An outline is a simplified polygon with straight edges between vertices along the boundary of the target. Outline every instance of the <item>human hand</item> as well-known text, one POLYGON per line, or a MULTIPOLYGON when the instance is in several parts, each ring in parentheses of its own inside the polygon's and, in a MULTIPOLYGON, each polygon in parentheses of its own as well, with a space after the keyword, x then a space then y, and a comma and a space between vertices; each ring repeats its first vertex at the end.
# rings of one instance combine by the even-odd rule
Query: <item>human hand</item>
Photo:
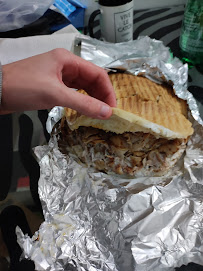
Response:
POLYGON ((29 110, 47 109, 58 105, 74 109, 83 114, 94 118, 105 119, 109 118, 112 113, 111 107, 116 107, 116 100, 114 90, 106 72, 101 68, 79 57, 64 49, 55 49, 49 52, 9 64, 3 66, 3 76, 2 99, 2 103, 0 109, 0 113, 29 110), (90 96, 84 95, 72 89, 84 89, 90 96))

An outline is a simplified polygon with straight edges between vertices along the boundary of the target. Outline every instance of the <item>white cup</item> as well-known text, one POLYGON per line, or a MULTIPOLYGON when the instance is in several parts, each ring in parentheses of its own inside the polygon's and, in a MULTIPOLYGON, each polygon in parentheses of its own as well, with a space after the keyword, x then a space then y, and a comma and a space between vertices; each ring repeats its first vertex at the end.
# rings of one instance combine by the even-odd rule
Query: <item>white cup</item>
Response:
POLYGON ((113 2, 114 6, 111 5, 113 1, 108 1, 111 2, 110 4, 103 5, 103 1, 104 3, 109 2, 100 0, 99 3, 99 10, 94 11, 90 16, 89 21, 88 27, 89 31, 91 37, 95 38, 93 31, 94 21, 97 15, 100 15, 100 23, 102 39, 106 41, 114 43, 123 42, 129 41, 133 39, 133 1, 128 0, 118 1, 119 5, 115 5, 113 2), (124 2, 124 4, 120 4, 120 2, 124 2))

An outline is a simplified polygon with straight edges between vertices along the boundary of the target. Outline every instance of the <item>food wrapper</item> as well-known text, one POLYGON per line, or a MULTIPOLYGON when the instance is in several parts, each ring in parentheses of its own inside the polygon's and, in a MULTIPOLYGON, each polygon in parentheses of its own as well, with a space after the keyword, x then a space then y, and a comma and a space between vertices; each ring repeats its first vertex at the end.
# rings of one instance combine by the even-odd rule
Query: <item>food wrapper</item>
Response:
POLYGON ((58 147, 58 134, 60 130, 56 123, 60 120, 64 109, 58 107, 54 108, 50 113, 46 128, 53 134, 48 145, 36 147, 34 151, 38 159, 41 170, 39 185, 39 194, 42 204, 45 221, 32 238, 25 235, 17 228, 18 241, 24 252, 23 257, 31 259, 35 262, 35 270, 121 271, 125 270, 132 271, 173 270, 177 267, 193 262, 203 265, 203 150, 202 142, 203 132, 203 123, 199 115, 198 108, 194 98, 187 90, 187 65, 183 65, 177 58, 173 58, 169 50, 159 41, 153 40, 148 37, 140 37, 136 40, 126 43, 110 44, 81 35, 76 38, 75 45, 81 44, 81 56, 86 59, 102 67, 112 71, 127 71, 133 74, 141 74, 159 83, 166 81, 172 85, 177 96, 186 100, 190 109, 189 116, 194 128, 194 132, 189 141, 184 155, 166 177, 148 177, 125 179, 119 176, 102 173, 78 163, 73 157, 61 153, 58 147))

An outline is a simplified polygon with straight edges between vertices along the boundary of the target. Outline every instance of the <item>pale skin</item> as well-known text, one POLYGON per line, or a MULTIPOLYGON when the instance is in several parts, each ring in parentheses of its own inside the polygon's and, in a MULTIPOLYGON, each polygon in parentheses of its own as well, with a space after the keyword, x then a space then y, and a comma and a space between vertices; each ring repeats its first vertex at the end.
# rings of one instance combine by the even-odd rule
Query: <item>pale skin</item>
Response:
POLYGON ((60 106, 69 107, 76 110, 81 113, 90 117, 101 119, 108 119, 112 113, 112 107, 116 107, 116 100, 113 88, 106 71, 99 67, 79 57, 64 49, 55 49, 49 52, 9 64, 2 66, 3 76, 2 99, 0 110, 0 114, 18 111, 46 109, 49 109, 55 106, 60 106), (84 89, 90 96, 81 94, 73 89, 84 89))

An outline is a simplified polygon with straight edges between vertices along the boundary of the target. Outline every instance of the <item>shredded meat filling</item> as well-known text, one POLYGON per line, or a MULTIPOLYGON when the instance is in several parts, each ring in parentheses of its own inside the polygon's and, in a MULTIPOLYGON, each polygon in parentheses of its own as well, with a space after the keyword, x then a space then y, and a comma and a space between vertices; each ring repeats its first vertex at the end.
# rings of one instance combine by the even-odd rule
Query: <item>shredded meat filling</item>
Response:
POLYGON ((102 130, 90 127, 81 127, 73 131, 72 132, 66 124, 62 129, 61 138, 61 144, 58 145, 64 153, 64 145, 67 153, 71 153, 79 158, 80 161, 101 171, 107 172, 113 172, 124 175, 134 175, 144 167, 144 168, 153 173, 152 175, 156 176, 161 171, 163 171, 169 167, 169 159, 171 164, 172 157, 179 149, 183 149, 187 141, 180 139, 169 140, 162 138, 158 139, 154 136, 148 133, 137 132, 133 133, 127 132, 119 135, 111 132, 106 132, 102 130))

